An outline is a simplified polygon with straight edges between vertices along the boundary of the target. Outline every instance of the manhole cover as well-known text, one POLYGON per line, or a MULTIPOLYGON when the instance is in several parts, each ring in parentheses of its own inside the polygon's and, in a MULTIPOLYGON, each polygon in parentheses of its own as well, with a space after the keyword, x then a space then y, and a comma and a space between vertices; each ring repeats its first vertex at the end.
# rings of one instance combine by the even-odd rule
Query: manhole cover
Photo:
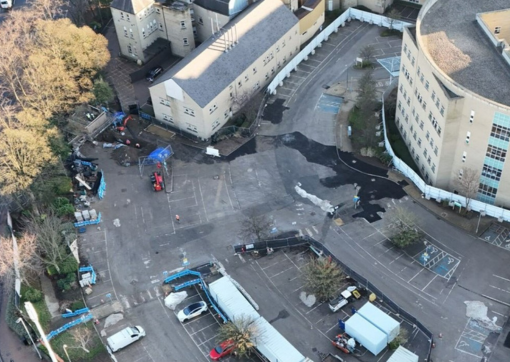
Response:
POLYGON ((444 212, 440 214, 442 215, 441 216, 444 218, 445 218, 449 215, 445 212, 444 212))
POLYGON ((219 175, 215 175, 213 178, 214 180, 218 180, 219 179, 219 175))

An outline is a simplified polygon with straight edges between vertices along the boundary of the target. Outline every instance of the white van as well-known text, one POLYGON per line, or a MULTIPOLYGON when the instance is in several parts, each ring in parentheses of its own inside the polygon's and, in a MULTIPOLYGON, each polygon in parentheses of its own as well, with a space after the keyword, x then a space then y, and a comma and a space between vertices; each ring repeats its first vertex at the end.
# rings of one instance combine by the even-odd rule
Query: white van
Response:
POLYGON ((143 328, 139 326, 131 326, 133 327, 128 327, 122 330, 111 336, 107 340, 108 345, 112 352, 116 352, 121 349, 140 339, 146 335, 146 334, 143 328))

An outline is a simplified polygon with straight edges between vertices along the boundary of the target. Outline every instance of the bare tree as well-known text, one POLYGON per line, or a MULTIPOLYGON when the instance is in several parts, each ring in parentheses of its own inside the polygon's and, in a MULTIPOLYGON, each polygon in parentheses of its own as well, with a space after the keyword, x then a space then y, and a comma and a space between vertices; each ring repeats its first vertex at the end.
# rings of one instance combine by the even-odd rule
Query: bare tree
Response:
POLYGON ((257 241, 261 241, 269 235, 271 224, 270 220, 264 215, 257 216, 252 212, 246 219, 242 221, 241 226, 241 230, 240 234, 242 238, 246 240, 250 240, 254 237, 257 241))
POLYGON ((41 274, 42 270, 41 264, 36 254, 36 239, 35 235, 25 233, 23 236, 16 240, 16 248, 14 245, 14 240, 10 237, 4 237, 0 238, 0 246, 1 250, 0 257, 0 277, 8 276, 14 272, 15 267, 17 267, 22 281, 29 285, 28 280, 29 275, 36 275, 41 274))
POLYGON ((394 213, 392 217, 392 225, 396 232, 394 234, 389 240, 396 246, 400 248, 403 248, 412 244, 418 241, 423 236, 416 224, 417 222, 416 217, 408 209, 400 207, 396 207, 394 213))
POLYGON ((92 340, 93 340, 93 334, 91 328, 83 327, 79 327, 81 328, 75 328, 70 331, 70 333, 73 339, 78 345, 78 347, 69 347, 72 348, 80 348, 87 353, 90 353, 89 349, 87 348, 92 340))
POLYGON ((360 50, 359 57, 363 59, 362 62, 362 67, 365 67, 371 64, 374 58, 375 54, 375 48, 371 45, 366 45, 360 50))
POLYGON ((458 192, 465 198, 465 206, 469 211, 469 205, 471 200, 476 197, 479 188, 480 182, 480 174, 478 171, 468 168, 463 168, 465 169, 460 169, 458 173, 459 175, 458 179, 455 182, 456 187, 458 188, 458 192))
POLYGON ((386 14, 387 19, 388 17, 389 25, 389 29, 392 30, 395 23, 395 22, 400 20, 401 18, 401 13, 397 10, 393 8, 386 14))
POLYGON ((33 215, 27 220, 27 228, 32 234, 37 235, 37 243, 38 253, 41 260, 45 265, 54 267, 59 274, 60 272, 60 266, 66 259, 74 257, 69 253, 67 251, 67 247, 63 241, 62 228, 62 220, 53 214, 53 212, 50 212, 43 216, 37 216, 33 215))

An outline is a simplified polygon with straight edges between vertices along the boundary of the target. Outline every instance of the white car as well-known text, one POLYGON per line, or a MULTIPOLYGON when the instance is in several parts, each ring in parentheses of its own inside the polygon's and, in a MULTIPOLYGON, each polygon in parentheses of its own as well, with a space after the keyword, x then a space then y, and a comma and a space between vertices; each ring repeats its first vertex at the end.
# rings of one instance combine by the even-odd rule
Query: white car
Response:
POLYGON ((181 323, 187 320, 191 319, 200 315, 208 310, 207 304, 203 301, 199 301, 201 302, 194 303, 189 305, 180 311, 178 312, 177 317, 178 319, 181 323))

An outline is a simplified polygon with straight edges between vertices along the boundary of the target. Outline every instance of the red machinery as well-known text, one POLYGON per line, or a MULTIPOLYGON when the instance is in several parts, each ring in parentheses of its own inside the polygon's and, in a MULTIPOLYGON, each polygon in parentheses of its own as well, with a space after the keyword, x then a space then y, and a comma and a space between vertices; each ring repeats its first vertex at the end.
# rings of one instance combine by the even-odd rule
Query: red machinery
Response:
POLYGON ((132 120, 131 115, 128 115, 122 122, 121 124, 117 126, 117 130, 121 132, 123 132, 125 129, 128 121, 132 120))
POLYGON ((355 347, 355 343, 354 339, 349 337, 345 332, 344 334, 340 334, 336 336, 334 340, 332 342, 333 346, 341 350, 345 353, 348 354, 353 352, 355 347))
POLYGON ((161 191, 164 189, 164 185, 163 178, 160 172, 153 172, 150 177, 153 188, 155 192, 161 191))

